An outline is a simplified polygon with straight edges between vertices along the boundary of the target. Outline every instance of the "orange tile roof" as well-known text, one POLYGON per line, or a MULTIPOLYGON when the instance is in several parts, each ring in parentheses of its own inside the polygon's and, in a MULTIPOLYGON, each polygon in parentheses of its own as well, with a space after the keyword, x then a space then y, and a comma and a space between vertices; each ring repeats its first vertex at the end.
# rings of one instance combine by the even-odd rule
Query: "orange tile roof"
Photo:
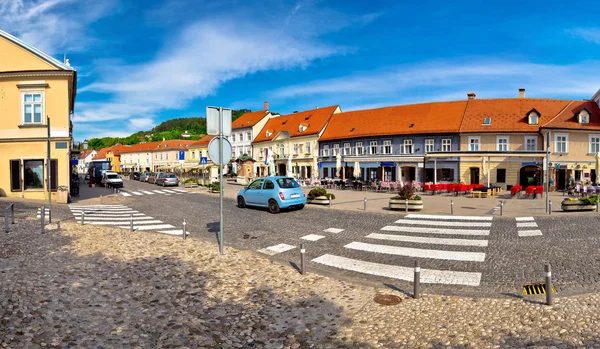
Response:
POLYGON ((197 141, 195 141, 188 147, 192 148, 196 148, 200 147, 207 146, 210 142, 215 136, 213 135, 208 135, 197 141))
POLYGON ((111 147, 107 147, 99 150, 96 155, 92 158, 92 160, 96 160, 105 159, 108 151, 110 148, 111 147))
POLYGON ((232 123, 232 129, 237 129, 247 127, 252 127, 270 113, 267 109, 254 112, 249 112, 244 114, 234 121, 232 123))
POLYGON ((547 123, 543 124, 542 128, 563 129, 597 130, 600 130, 600 109, 597 104, 592 101, 583 100, 581 101, 572 101, 555 117, 547 123), (583 124, 579 123, 578 116, 579 112, 586 108, 590 115, 588 124, 583 124))
POLYGON ((379 135, 410 134, 445 133, 458 133, 467 101, 455 101, 453 102, 436 102, 379 108, 338 113, 333 115, 326 129, 319 140, 329 140, 379 135))
POLYGON ((468 101, 460 131, 462 133, 509 132, 538 132, 539 126, 547 122, 556 116, 561 110, 567 106, 570 101, 566 100, 535 98, 498 98, 496 99, 476 99, 468 101), (539 125, 528 125, 528 113, 534 109, 540 114, 539 125), (491 123, 488 125, 483 125, 483 120, 487 117, 491 118, 491 123))
POLYGON ((197 141, 189 140, 167 140, 165 141, 159 142, 153 150, 155 151, 174 150, 184 150, 188 148, 188 147, 197 141))
POLYGON ((153 151, 160 142, 148 142, 146 143, 141 143, 133 145, 125 149, 121 150, 121 153, 128 153, 145 152, 149 152, 153 151))
POLYGON ((280 132, 288 132, 291 137, 303 136, 317 134, 326 126, 331 117, 338 107, 337 105, 327 107, 314 109, 276 117, 269 119, 261 131, 256 137, 253 143, 263 142, 273 140, 280 132), (301 124, 308 125, 304 132, 300 132, 299 128, 301 124), (267 137, 266 132, 268 130, 273 132, 267 137))

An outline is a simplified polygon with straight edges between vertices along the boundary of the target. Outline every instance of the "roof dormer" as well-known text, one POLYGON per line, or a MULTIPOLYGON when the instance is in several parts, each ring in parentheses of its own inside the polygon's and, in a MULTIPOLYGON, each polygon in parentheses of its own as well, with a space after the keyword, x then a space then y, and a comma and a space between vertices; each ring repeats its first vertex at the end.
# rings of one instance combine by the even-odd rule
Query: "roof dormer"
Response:
POLYGON ((301 123, 299 126, 299 131, 300 133, 304 132, 308 128, 309 124, 301 123))
POLYGON ((268 138, 272 136, 273 134, 273 130, 266 130, 266 137, 268 138))
POLYGON ((580 124, 589 124, 590 120, 590 116, 591 114, 587 108, 583 108, 583 109, 579 111, 577 115, 577 119, 580 124))
POLYGON ((537 125, 539 124, 540 114, 536 109, 533 109, 527 113, 528 124, 531 125, 537 125))

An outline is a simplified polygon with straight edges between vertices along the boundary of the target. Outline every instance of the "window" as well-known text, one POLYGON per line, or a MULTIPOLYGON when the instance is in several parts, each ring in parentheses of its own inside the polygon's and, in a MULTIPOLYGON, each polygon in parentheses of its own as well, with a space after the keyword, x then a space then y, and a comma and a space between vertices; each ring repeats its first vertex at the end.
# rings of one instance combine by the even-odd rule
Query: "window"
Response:
POLYGON ((490 125, 491 123, 491 118, 489 117, 485 117, 483 121, 483 125, 490 125))
POLYGON ((24 189, 44 189, 44 160, 24 160, 24 189))
POLYGON ((377 141, 370 141, 369 146, 369 154, 377 154, 377 141))
POLYGON ((497 136, 497 141, 496 146, 497 144, 496 150, 499 151, 508 151, 509 139, 508 137, 504 136, 499 136, 498 138, 497 136))
POLYGON ((356 155, 363 155, 363 143, 361 142, 356 142, 356 155))
POLYGON ((349 143, 344 143, 344 155, 351 155, 351 143, 347 142, 349 143))
POLYGON ((296 145, 295 143, 293 147, 294 151, 294 155, 298 155, 299 151, 299 144, 296 143, 296 145))
POLYGON ((263 181, 263 179, 259 179, 254 181, 248 186, 248 189, 254 190, 258 190, 261 189, 263 181))
POLYGON ((392 154, 392 145, 391 140, 384 140, 383 143, 383 153, 386 154, 392 154))
POLYGON ((280 144, 280 157, 284 157, 285 155, 285 146, 284 144, 280 144))
POLYGON ((404 153, 407 154, 412 154, 413 152, 413 140, 409 139, 405 139, 404 142, 404 153))
POLYGON ((580 110, 578 117, 579 123, 584 124, 588 124, 589 122, 589 114, 586 110, 582 110, 581 112, 580 110))
POLYGON ((537 150, 537 137, 525 137, 525 150, 528 151, 533 151, 537 150))
POLYGON ((251 132, 246 132, 246 139, 247 141, 251 141, 251 132))
POLYGON ((168 152, 166 155, 165 153, 166 159, 167 161, 169 158, 168 154, 169 156, 168 152))
POLYGON ((305 144, 305 148, 306 154, 310 154, 311 152, 311 144, 310 142, 306 142, 305 144))
POLYGON ((558 153, 567 153, 568 151, 568 136, 563 134, 559 134, 555 135, 555 152, 558 153))
POLYGON ((263 158, 264 150, 264 148, 260 148, 259 153, 259 158, 263 158))
POLYGON ((468 138, 469 146, 469 151, 479 151, 480 139, 479 137, 470 137, 468 138))
POLYGON ((23 124, 43 124, 42 113, 43 115, 43 92, 27 92, 22 94, 22 100, 23 124))
POLYGON ((284 189, 293 188, 299 188, 299 184, 292 178, 280 178, 276 180, 280 188, 284 189))
POLYGON ((454 169, 449 169, 443 168, 441 169, 437 169, 437 181, 444 181, 451 182, 455 180, 454 175, 454 169))
POLYGON ((340 145, 338 144, 334 144, 333 154, 332 155, 336 156, 340 154, 340 145))
POLYGON ((600 135, 590 135, 589 138, 589 152, 594 154, 600 152, 600 135))
POLYGON ((434 150, 434 139, 426 139, 425 142, 425 151, 426 153, 433 152, 434 150))
POLYGON ((191 155, 192 159, 196 158, 195 157, 195 152, 193 151, 192 150, 191 155))
POLYGON ((451 151, 451 139, 442 139, 442 151, 448 152, 451 151))
POLYGON ((539 122, 539 117, 537 113, 533 112, 532 111, 529 115, 528 120, 528 124, 531 125, 537 125, 539 122))
POLYGON ((269 180, 265 180, 263 188, 265 190, 270 190, 275 189, 274 183, 273 182, 269 180))
POLYGON ((235 144, 236 140, 236 134, 234 133, 231 134, 232 142, 234 142, 235 144))
POLYGON ((505 183, 506 181, 506 169, 497 169, 496 172, 496 182, 499 183, 505 183))
POLYGON ((323 148, 323 156, 325 157, 329 157, 329 145, 324 145, 323 148))
POLYGON ((250 145, 247 150, 247 152, 248 156, 252 156, 252 148, 250 145))
POLYGON ((21 191, 21 161, 19 160, 10 160, 11 187, 11 191, 21 191))

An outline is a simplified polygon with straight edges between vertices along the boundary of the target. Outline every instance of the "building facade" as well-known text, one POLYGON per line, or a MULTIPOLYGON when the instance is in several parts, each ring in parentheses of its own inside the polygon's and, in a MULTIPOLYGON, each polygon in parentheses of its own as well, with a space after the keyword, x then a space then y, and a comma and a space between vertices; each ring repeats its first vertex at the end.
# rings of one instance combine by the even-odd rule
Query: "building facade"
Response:
POLYGON ((0 30, 0 119, 0 178, 0 196, 7 196, 34 199, 47 199, 49 187, 54 200, 59 187, 70 189, 72 134, 72 126, 70 117, 74 110, 77 79, 77 72, 65 62, 61 62, 7 33, 0 30), (48 128, 50 128, 50 162, 48 165, 48 152, 47 148, 48 128), (47 182, 49 166, 50 182, 47 182))
POLYGON ((256 136, 264 127, 267 121, 273 116, 268 109, 268 102, 264 102, 264 109, 259 111, 246 113, 239 117, 239 118, 232 122, 232 133, 229 139, 232 145, 232 158, 236 159, 245 154, 253 158, 252 147, 252 142, 256 136))
POLYGON ((288 175, 287 166, 291 160, 292 166, 292 175, 299 178, 313 178, 315 174, 318 152, 318 141, 333 114, 341 113, 340 107, 336 105, 275 117, 268 120, 263 128, 257 135, 252 145, 254 157, 257 161, 257 176, 278 175, 288 175), (268 166, 265 162, 267 158, 267 148, 272 156, 272 160, 275 164, 275 173, 270 173, 268 166))

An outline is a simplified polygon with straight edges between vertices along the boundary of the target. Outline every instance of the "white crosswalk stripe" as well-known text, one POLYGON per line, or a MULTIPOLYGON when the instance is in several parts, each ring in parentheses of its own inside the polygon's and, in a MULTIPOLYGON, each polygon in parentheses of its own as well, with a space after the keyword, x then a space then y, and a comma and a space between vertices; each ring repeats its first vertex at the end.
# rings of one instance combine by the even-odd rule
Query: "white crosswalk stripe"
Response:
POLYGON ((121 191, 120 194, 126 197, 131 197, 132 195, 127 192, 123 191, 121 191))
POLYGON ((172 195, 179 195, 187 193, 194 193, 194 192, 181 189, 163 189, 159 190, 155 189, 149 190, 121 190, 119 193, 126 197, 133 197, 149 195, 154 195, 159 194, 167 196, 172 195))
POLYGON ((519 237, 543 236, 542 230, 536 229, 531 228, 538 228, 537 224, 534 217, 515 217, 519 237))
POLYGON ((74 205, 69 206, 69 207, 76 220, 85 224, 110 226, 127 229, 131 228, 132 221, 134 230, 149 231, 154 231, 165 234, 174 235, 183 235, 183 230, 178 229, 174 226, 163 222, 162 221, 146 215, 123 205, 92 205, 88 206, 74 205))
POLYGON ((281 253, 295 248, 295 246, 290 245, 282 243, 277 245, 267 247, 263 249, 260 249, 256 252, 258 252, 269 255, 273 255, 281 253))
MULTIPOLYGON (((485 237, 489 236, 493 222, 493 217, 451 216, 416 214, 409 214, 395 221, 393 225, 388 225, 381 228, 382 233, 370 233, 365 236, 370 242, 354 241, 347 244, 343 247, 349 251, 357 251, 362 258, 373 258, 386 261, 390 255, 419 259, 424 267, 429 263, 441 264, 444 269, 443 264, 449 261, 458 261, 466 263, 476 263, 466 271, 450 270, 421 269, 421 281, 425 283, 448 284, 479 286, 482 274, 478 272, 472 272, 473 267, 480 268, 480 263, 485 261, 486 257, 485 249, 489 246, 489 241, 485 237), (474 252, 474 248, 484 250, 474 252), (444 234, 449 237, 439 237, 444 234), (439 246, 453 246, 447 248, 439 246)), ((412 281, 414 270, 412 265, 396 265, 384 264, 369 260, 363 260, 326 254, 312 260, 313 262, 336 268, 360 273, 412 281)), ((467 264, 461 264, 457 266, 453 263, 451 269, 460 268, 467 268, 467 264)))
POLYGON ((135 195, 139 196, 144 195, 142 193, 134 191, 130 192, 135 195))

